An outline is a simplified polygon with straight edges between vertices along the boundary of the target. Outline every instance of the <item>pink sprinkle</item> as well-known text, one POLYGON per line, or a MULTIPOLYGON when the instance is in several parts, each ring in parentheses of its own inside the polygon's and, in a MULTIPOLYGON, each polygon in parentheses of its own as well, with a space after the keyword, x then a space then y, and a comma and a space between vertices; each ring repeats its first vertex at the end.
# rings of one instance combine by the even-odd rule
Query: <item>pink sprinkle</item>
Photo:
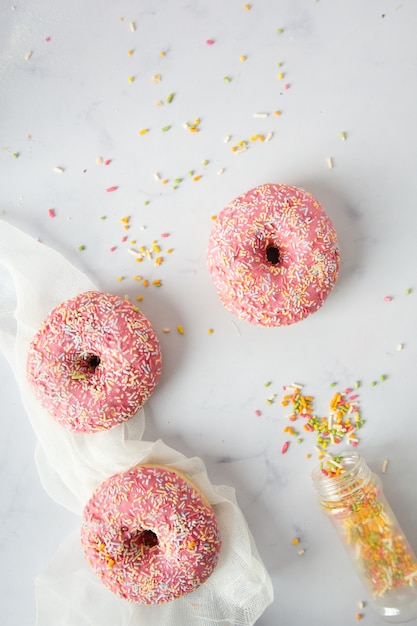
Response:
POLYGON ((353 395, 349 397, 349 400, 352 401, 357 399, 358 397, 357 393, 356 395, 353 395))
POLYGON ((51 40, 51 36, 47 36, 45 39, 46 42, 50 42, 51 40))
POLYGON ((285 441, 287 442, 284 442, 283 447, 282 445, 281 453, 284 454, 287 452, 289 445, 289 441, 285 441))
POLYGON ((54 218, 56 216, 55 211, 53 208, 50 208, 48 211, 49 217, 54 218))
POLYGON ((255 416, 259 417, 260 415, 261 417, 261 411, 259 410, 255 410, 255 416))
POLYGON ((213 39, 210 39, 206 40, 206 42, 208 45, 212 45, 214 44, 214 40, 213 39))
POLYGON ((122 243, 126 242, 128 238, 127 236, 123 236, 121 240, 122 243))
POLYGON ((116 246, 114 246, 110 248, 110 252, 114 252, 116 250, 116 246))
POLYGON ((113 192, 117 190, 118 188, 117 186, 113 186, 108 188, 105 190, 108 192, 113 192))
POLYGON ((290 87, 290 83, 289 85, 288 83, 284 85, 284 87, 287 91, 290 87))
POLYGON ((104 161, 104 165, 106 166, 110 164, 111 163, 111 159, 107 159, 104 161))
POLYGON ((385 296, 384 299, 385 302, 390 302, 394 299, 390 296, 385 296))
POLYGON ((352 392, 354 390, 351 388, 346 388, 344 393, 348 394, 352 392))
POLYGON ((162 233, 161 236, 162 238, 166 238, 170 236, 169 233, 162 233))

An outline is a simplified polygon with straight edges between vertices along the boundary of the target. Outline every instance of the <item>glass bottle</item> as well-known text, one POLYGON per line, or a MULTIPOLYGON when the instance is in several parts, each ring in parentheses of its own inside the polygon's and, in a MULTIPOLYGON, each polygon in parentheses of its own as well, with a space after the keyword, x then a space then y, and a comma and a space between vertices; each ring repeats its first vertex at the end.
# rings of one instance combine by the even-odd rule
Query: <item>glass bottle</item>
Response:
POLYGON ((380 480, 370 469, 361 455, 356 451, 347 451, 338 456, 330 457, 313 471, 312 476, 314 485, 317 490, 321 507, 330 519, 351 559, 359 576, 368 592, 370 603, 378 615, 388 622, 395 623, 407 622, 417 617, 417 560, 394 514, 383 493, 380 480))

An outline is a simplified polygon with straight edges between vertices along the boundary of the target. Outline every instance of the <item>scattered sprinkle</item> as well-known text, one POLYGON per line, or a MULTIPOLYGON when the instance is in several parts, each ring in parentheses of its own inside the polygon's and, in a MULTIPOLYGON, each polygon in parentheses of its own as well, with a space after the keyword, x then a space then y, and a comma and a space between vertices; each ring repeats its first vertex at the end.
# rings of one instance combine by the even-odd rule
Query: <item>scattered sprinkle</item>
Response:
POLYGON ((269 115, 269 113, 261 112, 259 112, 254 114, 254 118, 267 118, 269 115))
POLYGON ((302 556, 305 552, 305 550, 306 549, 302 548, 298 550, 298 553, 297 551, 298 556, 302 556))
POLYGON ((284 31, 284 29, 282 28, 278 28, 277 31, 278 34, 282 34, 284 31))
POLYGON ((213 45, 215 43, 213 39, 207 39, 206 42, 207 45, 213 45))
POLYGON ((27 62, 32 56, 33 52, 30 50, 25 54, 24 58, 27 62))
POLYGON ((174 93, 170 93, 167 98, 167 103, 170 104, 173 100, 175 95, 174 93))
POLYGON ((357 613, 356 616, 356 620, 360 621, 363 618, 363 614, 359 613, 357 613))
POLYGON ((292 544, 293 545, 298 545, 300 542, 299 538, 295 537, 294 539, 293 537, 292 544))
POLYGON ((185 334, 184 333, 184 330, 182 326, 180 325, 178 325, 177 328, 178 333, 181 335, 185 334))
POLYGON ((79 245, 78 248, 79 251, 83 251, 85 250, 85 246, 83 245, 79 245))
POLYGON ((260 417, 261 415, 261 411, 257 409, 257 410, 254 411, 255 416, 260 417))
POLYGON ((358 605, 360 610, 363 610, 365 607, 365 603, 362 599, 361 601, 359 601, 358 605))
POLYGON ((397 351, 399 351, 403 350, 404 346, 404 345, 405 344, 401 343, 397 345, 397 351))
POLYGON ((106 192, 113 192, 117 190, 119 188, 116 186, 111 186, 106 189, 106 192))
POLYGON ((53 168, 53 171, 56 173, 64 173, 64 168, 60 167, 61 166, 57 166, 53 168))
POLYGON ((391 302, 393 299, 393 297, 391 296, 385 296, 384 299, 385 302, 391 302))
POLYGON ((48 209, 48 213, 49 217, 54 218, 56 215, 55 210, 53 208, 49 208, 51 209, 48 209))
POLYGON ((281 452, 283 454, 285 454, 286 453, 289 447, 290 443, 291 442, 288 441, 284 442, 284 443, 282 447, 281 452))
POLYGON ((340 139, 343 141, 345 141, 347 137, 346 138, 346 133, 342 131, 340 133, 340 139))
POLYGON ((405 292, 406 295, 410 295, 412 293, 412 289, 411 288, 407 288, 405 292))
POLYGON ((152 75, 152 82, 157 83, 159 83, 160 82, 162 78, 160 74, 156 74, 152 75))
POLYGON ((134 23, 133 21, 129 23, 129 27, 132 32, 136 31, 136 27, 135 22, 134 23))
POLYGON ((225 83, 229 83, 231 82, 231 78, 229 76, 225 76, 224 75, 223 80, 225 83))
POLYGON ((388 459, 385 459, 383 462, 381 470, 382 474, 385 474, 387 470, 389 462, 388 459))
POLYGON ((334 166, 332 157, 328 157, 326 163, 327 161, 327 165, 328 169, 332 169, 334 166))
POLYGON ((14 157, 12 158, 17 158, 21 155, 17 152, 14 152, 12 156, 14 157))
POLYGON ((135 79, 134 76, 129 76, 128 78, 128 82, 133 83, 135 79))
POLYGON ((207 334, 213 334, 214 332, 215 331, 211 328, 209 328, 207 332, 209 333, 207 334))
POLYGON ((240 59, 241 62, 245 62, 247 59, 248 58, 244 55, 240 55, 239 59, 240 59))
POLYGON ((169 125, 167 125, 161 128, 162 132, 166 132, 170 130, 171 126, 169 125))

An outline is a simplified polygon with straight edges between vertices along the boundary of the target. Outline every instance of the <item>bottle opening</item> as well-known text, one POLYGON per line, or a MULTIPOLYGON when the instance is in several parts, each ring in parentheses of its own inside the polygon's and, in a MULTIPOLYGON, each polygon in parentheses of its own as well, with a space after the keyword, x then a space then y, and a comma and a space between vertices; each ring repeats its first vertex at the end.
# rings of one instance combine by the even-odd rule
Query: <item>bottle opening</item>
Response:
POLYGON ((355 451, 345 451, 338 455, 333 457, 329 455, 324 462, 315 468, 312 473, 313 483, 321 499, 326 500, 336 501, 352 493, 369 482, 372 472, 361 455, 355 451))

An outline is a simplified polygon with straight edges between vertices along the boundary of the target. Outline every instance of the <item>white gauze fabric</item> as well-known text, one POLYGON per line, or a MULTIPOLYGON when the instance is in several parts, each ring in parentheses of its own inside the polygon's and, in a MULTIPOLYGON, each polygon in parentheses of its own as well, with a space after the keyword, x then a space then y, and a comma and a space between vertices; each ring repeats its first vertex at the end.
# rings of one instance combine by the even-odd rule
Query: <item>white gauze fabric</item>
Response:
POLYGON ((243 515, 237 504, 234 489, 226 486, 215 486, 210 483, 203 462, 198 458, 188 458, 159 441, 155 442, 142 442, 145 414, 143 408, 132 419, 110 430, 96 433, 72 433, 59 426, 36 401, 26 380, 26 358, 30 341, 49 312, 61 302, 82 292, 99 288, 59 254, 8 224, 0 220, 0 345, 14 372, 25 408, 38 438, 35 458, 43 486, 52 499, 79 515, 95 489, 110 476, 141 462, 164 464, 180 470, 198 486, 213 506, 221 531, 222 547, 218 564, 209 579, 194 592, 166 604, 148 606, 127 602, 112 593, 104 587, 84 558, 78 529, 64 541, 46 572, 36 580, 37 626, 224 626, 252 626, 274 598, 271 580, 262 562, 243 515))

